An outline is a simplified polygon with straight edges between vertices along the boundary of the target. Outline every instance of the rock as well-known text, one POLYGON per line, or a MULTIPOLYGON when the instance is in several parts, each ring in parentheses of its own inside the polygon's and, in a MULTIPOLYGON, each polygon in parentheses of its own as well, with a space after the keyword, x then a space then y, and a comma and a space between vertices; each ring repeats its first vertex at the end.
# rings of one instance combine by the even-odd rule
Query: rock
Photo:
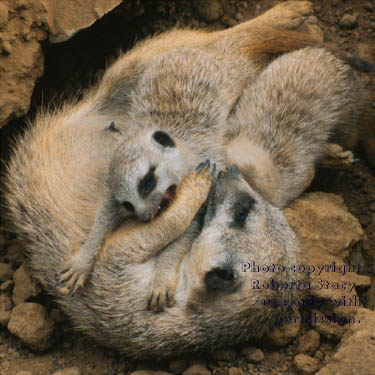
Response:
POLYGON ((4 282, 12 278, 13 272, 11 265, 7 263, 0 263, 0 282, 4 282))
POLYGON ((239 368, 231 367, 230 369, 229 367, 228 375, 245 375, 245 374, 241 368, 239 368))
POLYGON ((6 327, 8 324, 10 318, 11 312, 12 311, 1 311, 0 309, 0 326, 2 327, 6 327))
POLYGON ((213 358, 218 361, 231 362, 235 360, 236 358, 236 351, 232 349, 227 349, 223 350, 218 350, 212 353, 213 358))
POLYGON ((9 11, 8 6, 4 3, 0 3, 0 28, 4 27, 7 24, 9 16, 9 11))
POLYGON ((51 375, 82 375, 82 371, 77 367, 70 367, 68 368, 62 369, 55 372, 51 375))
POLYGON ((222 8, 220 2, 216 0, 202 0, 204 1, 200 1, 196 2, 196 6, 195 7, 198 14, 204 21, 209 22, 213 22, 219 19, 219 18, 222 14, 222 8))
POLYGON ((22 264, 25 260, 25 256, 22 248, 20 248, 17 244, 13 243, 7 250, 7 257, 10 263, 16 266, 18 266, 22 264))
POLYGON ((328 321, 325 315, 321 312, 317 310, 313 310, 311 315, 316 317, 317 322, 312 321, 312 324, 313 328, 321 334, 329 339, 334 339, 338 340, 342 337, 345 332, 345 327, 340 325, 336 322, 328 322, 328 321))
POLYGON ((187 361, 183 359, 175 359, 169 363, 169 369, 172 373, 176 374, 180 374, 185 370, 187 369, 188 365, 189 365, 187 361))
POLYGON ((244 349, 242 352, 242 354, 244 354, 249 362, 255 363, 259 363, 263 361, 265 357, 264 353, 259 349, 255 348, 247 348, 249 349, 244 349))
POLYGON ((32 372, 26 371, 19 371, 21 372, 17 372, 16 375, 32 375, 32 372))
POLYGON ((304 354, 297 354, 294 359, 294 364, 296 368, 300 373, 308 375, 309 374, 313 374, 318 370, 319 366, 319 361, 316 359, 304 354))
POLYGON ((0 249, 2 249, 6 243, 7 241, 4 235, 5 234, 0 233, 0 249))
MULTIPOLYGON (((301 320, 297 318, 295 322, 293 322, 284 324, 277 328, 273 329, 267 338, 267 341, 269 341, 271 345, 281 346, 285 346, 286 345, 294 339, 298 334, 301 324, 301 320)), ((295 315, 297 316, 297 312, 295 315)))
POLYGON ((374 10, 375 6, 374 4, 370 3, 365 3, 364 5, 363 3, 363 8, 368 11, 370 12, 374 10))
POLYGON ((54 324, 52 319, 49 318, 44 307, 36 303, 22 303, 13 308, 8 325, 8 329, 11 333, 19 338, 28 346, 32 349, 38 351, 43 351, 50 347, 52 340, 52 336, 54 324))
POLYGON ((121 3, 121 0, 82 0, 78 2, 74 1, 54 2, 52 7, 49 10, 49 18, 48 22, 51 33, 49 37, 50 42, 57 43, 67 40, 80 30, 88 27, 105 14, 121 3))
POLYGON ((13 277, 15 285, 13 291, 13 300, 16 306, 17 305, 25 301, 30 297, 35 297, 39 294, 41 290, 36 281, 32 279, 27 270, 25 263, 20 267, 18 268, 13 277))
POLYGON ((360 243, 364 237, 364 232, 357 219, 349 213, 341 197, 332 194, 316 192, 304 195, 302 199, 298 199, 288 208, 284 209, 284 213, 290 225, 301 240, 307 255, 306 266, 314 267, 315 271, 311 271, 310 278, 311 286, 310 293, 318 299, 325 300, 328 307, 333 309, 334 313, 340 318, 353 315, 360 304, 359 298, 354 288, 351 290, 341 289, 330 287, 336 283, 344 283, 357 286, 368 287, 371 283, 370 277, 356 274, 358 264, 351 268, 346 268, 345 274, 340 273, 338 267, 349 264, 344 260, 349 256, 349 249, 360 243), (322 288, 320 280, 329 282, 330 288, 322 288), (326 264, 332 268, 324 268, 319 274, 318 267, 326 264), (342 305, 345 300, 346 306, 342 305), (332 269, 335 264, 335 270, 332 269))
POLYGON ((49 36, 50 42, 61 42, 68 39, 80 30, 89 26, 105 14, 121 3, 121 0, 82 0, 78 2, 73 0, 60 1, 40 0, 23 0, 19 1, 0 2, 0 26, 1 30, 0 51, 0 69, 2 76, 0 82, 0 127, 4 125, 10 118, 22 116, 28 111, 31 97, 36 81, 43 73, 43 56, 40 41, 45 39, 49 36), (8 23, 9 14, 13 15, 8 23))
POLYGON ((353 29, 358 26, 357 17, 353 15, 347 13, 343 15, 339 22, 339 24, 342 28, 347 29, 353 29))
POLYGON ((305 334, 301 336, 299 340, 299 344, 297 350, 298 353, 304 353, 306 354, 313 355, 319 347, 320 343, 320 336, 318 332, 314 330, 310 330, 305 333, 305 334))
POLYGON ((130 375, 164 375, 174 375, 172 374, 167 372, 156 370, 151 370, 153 371, 147 370, 136 370, 138 371, 131 372, 130 375))
POLYGON ((12 309, 13 305, 12 301, 8 296, 7 294, 1 293, 0 294, 0 311, 9 311, 12 309))
POLYGON ((356 45, 355 50, 355 56, 357 56, 371 63, 375 62, 374 58, 375 54, 375 50, 374 46, 368 43, 360 42, 359 41, 356 45))
POLYGON ((200 363, 197 363, 193 364, 189 367, 183 372, 183 375, 211 375, 211 372, 207 369, 206 365, 200 363))
POLYGON ((25 114, 29 108, 31 96, 36 80, 43 74, 43 57, 40 43, 34 40, 25 41, 21 35, 13 35, 11 41, 7 40, 3 41, 3 47, 7 53, 7 56, 0 56, 0 71, 2 71, 2 78, 0 81, 0 92, 2 93, 0 97, 0 127, 11 117, 19 117, 25 114))
POLYGON ((0 287, 0 291, 4 292, 7 291, 11 291, 14 285, 14 284, 13 280, 8 280, 6 281, 2 283, 1 283, 0 287))
POLYGON ((344 336, 336 353, 330 358, 328 362, 316 375, 337 375, 335 374, 346 375, 353 374, 353 370, 356 375, 366 375, 374 373, 375 363, 375 357, 373 354, 375 351, 375 312, 370 310, 360 308, 357 311, 355 318, 360 323, 350 324, 349 329, 344 336))

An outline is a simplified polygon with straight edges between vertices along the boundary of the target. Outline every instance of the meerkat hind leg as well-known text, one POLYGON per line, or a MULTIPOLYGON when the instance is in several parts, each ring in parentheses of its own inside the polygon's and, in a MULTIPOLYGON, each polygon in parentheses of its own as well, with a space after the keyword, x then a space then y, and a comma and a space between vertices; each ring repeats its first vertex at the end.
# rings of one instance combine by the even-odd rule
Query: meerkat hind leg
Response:
POLYGON ((328 146, 328 150, 326 155, 320 162, 321 166, 325 168, 341 169, 350 166, 359 159, 355 159, 353 153, 349 150, 344 151, 342 146, 331 142, 328 146))

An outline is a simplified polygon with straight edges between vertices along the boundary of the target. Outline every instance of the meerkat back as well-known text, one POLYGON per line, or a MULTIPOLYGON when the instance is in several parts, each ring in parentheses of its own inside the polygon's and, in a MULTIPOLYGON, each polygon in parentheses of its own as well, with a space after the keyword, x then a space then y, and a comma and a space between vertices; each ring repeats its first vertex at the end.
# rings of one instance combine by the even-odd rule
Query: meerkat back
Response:
POLYGON ((309 185, 314 175, 316 162, 328 154, 331 144, 337 144, 346 149, 354 146, 358 138, 358 120, 361 114, 363 95, 361 86, 352 69, 341 60, 326 50, 318 48, 306 48, 279 57, 262 72, 254 84, 250 84, 244 91, 229 120, 231 124, 226 135, 228 156, 231 162, 238 164, 248 181, 256 187, 271 202, 282 207, 295 198, 309 185), (244 152, 238 153, 238 147, 242 147, 244 152))

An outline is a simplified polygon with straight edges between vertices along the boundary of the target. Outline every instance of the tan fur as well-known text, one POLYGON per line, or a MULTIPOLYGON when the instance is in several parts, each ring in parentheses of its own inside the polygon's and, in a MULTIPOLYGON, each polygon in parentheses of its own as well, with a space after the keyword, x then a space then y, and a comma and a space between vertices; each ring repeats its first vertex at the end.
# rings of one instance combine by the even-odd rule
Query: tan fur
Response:
POLYGON ((343 150, 353 147, 358 140, 360 116, 364 100, 364 93, 360 81, 352 69, 326 50, 308 47, 282 56, 273 61, 244 91, 231 115, 227 133, 229 161, 238 165, 250 184, 258 190, 267 200, 280 207, 284 207, 302 193, 310 183, 317 163, 328 156, 344 159, 349 163, 353 161, 352 153, 343 150), (247 144, 247 152, 243 150, 236 155, 232 145, 239 142, 247 144))
MULTIPOLYGON (((86 94, 81 102, 68 105, 53 114, 42 114, 18 142, 8 168, 5 197, 7 202, 9 220, 29 254, 33 272, 48 292, 55 296, 62 309, 70 316, 75 326, 103 344, 117 349, 133 357, 169 356, 188 351, 209 350, 260 336, 272 326, 274 317, 289 313, 293 308, 276 309, 261 303, 262 298, 287 299, 300 299, 300 291, 289 289, 251 290, 252 279, 259 278, 261 282, 269 282, 274 275, 277 281, 300 281, 301 275, 285 272, 276 275, 241 273, 241 262, 290 265, 303 263, 303 256, 297 239, 287 224, 281 211, 267 202, 237 173, 221 174, 210 196, 202 231, 199 238, 193 223, 194 242, 191 249, 183 240, 185 234, 174 240, 187 226, 205 195, 209 185, 205 179, 193 178, 187 185, 181 184, 181 192, 169 210, 148 225, 122 228, 109 237, 84 289, 80 289, 73 295, 60 295, 55 277, 66 267, 66 262, 86 241, 94 224, 96 216, 108 195, 108 167, 115 149, 124 140, 107 130, 112 120, 125 138, 134 139, 141 129, 165 130, 189 146, 197 159, 209 158, 221 167, 227 163, 225 152, 219 152, 215 131, 221 131, 243 91, 275 56, 275 49, 253 56, 243 51, 262 37, 264 27, 295 28, 312 10, 309 2, 287 2, 277 6, 262 16, 226 31, 211 33, 196 31, 174 31, 146 41, 121 58, 110 67, 99 84, 86 94), (202 99, 163 103, 163 98, 170 98, 161 83, 161 73, 170 73, 169 56, 178 55, 177 73, 191 72, 203 82, 212 78, 217 95, 202 99), (159 314, 148 311, 148 303, 154 311, 160 305, 149 288, 154 284, 156 294, 165 297, 168 289, 153 282, 161 259, 155 256, 169 243, 162 255, 175 252, 179 267, 171 282, 174 306, 159 314), (244 221, 238 225, 244 197, 255 201, 244 221), (162 111, 149 116, 154 97, 159 98, 162 111), (175 108, 182 117, 177 124, 169 108, 175 108), (217 277, 222 289, 216 291, 211 282, 217 277), (150 78, 154 79, 152 90, 146 90, 150 78), (198 69, 211 60, 203 73, 198 69), (180 227, 173 223, 181 216, 180 227), (186 252, 180 260, 181 246, 186 252), (216 70, 225 74, 211 75, 216 70), (190 64, 184 60, 190 57, 190 64)), ((185 89, 193 80, 175 81, 172 85, 185 100, 191 91, 185 89)), ((296 43, 295 50, 302 44, 296 43)))
MULTIPOLYGON (((226 120, 244 88, 277 54, 316 42, 308 36, 302 37, 297 33, 285 30, 280 34, 269 26, 284 28, 289 23, 284 18, 284 13, 294 27, 303 21, 303 16, 311 13, 311 4, 307 2, 293 2, 278 5, 259 19, 247 22, 227 30, 212 33, 188 30, 174 30, 138 44, 135 48, 117 60, 107 71, 98 85, 89 91, 80 103, 71 106, 67 105, 63 111, 64 115, 56 115, 50 119, 46 113, 42 121, 51 122, 51 133, 63 132, 63 137, 91 138, 94 145, 84 157, 89 162, 95 163, 95 150, 99 148, 99 165, 91 170, 92 180, 98 179, 101 191, 95 197, 87 192, 87 187, 79 188, 83 199, 97 203, 88 207, 93 211, 79 213, 79 222, 85 223, 84 233, 89 229, 93 235, 77 238, 77 243, 67 260, 60 278, 63 291, 74 290, 84 283, 94 260, 95 249, 100 248, 102 235, 95 234, 96 224, 101 215, 101 207, 105 206, 110 189, 106 184, 108 177, 106 166, 111 160, 111 151, 117 148, 121 139, 129 140, 134 138, 145 129, 164 130, 179 142, 179 149, 185 149, 190 165, 185 172, 193 170, 198 162, 207 158, 215 162, 220 169, 228 164, 225 152, 220 152, 217 134, 225 128, 226 120), (109 126, 113 121, 122 137, 108 131, 109 126), (101 144, 103 136, 109 140, 108 145, 101 144), (92 238, 100 238, 92 244, 92 238), (100 152, 107 152, 104 158, 100 152), (293 22, 289 17, 293 14, 293 22)), ((61 151, 60 158, 65 158, 64 153, 77 152, 73 147, 61 151)), ((66 164, 66 169, 74 170, 74 157, 66 164)), ((156 200, 150 210, 155 213, 159 204, 156 200)), ((76 180, 81 173, 88 173, 77 168, 76 180)))
MULTIPOLYGON (((75 292, 79 287, 83 287, 106 238, 110 236, 124 220, 137 219, 144 222, 148 222, 162 210, 164 210, 173 197, 171 195, 179 183, 182 177, 192 170, 191 165, 198 164, 191 153, 185 151, 184 146, 178 140, 174 141, 165 133, 150 131, 143 131, 134 138, 124 140, 116 149, 113 156, 109 162, 109 168, 107 180, 108 193, 102 205, 97 212, 93 226, 85 243, 66 261, 66 265, 59 277, 59 282, 63 286, 59 289, 63 293, 75 292), (155 138, 155 134, 162 134, 162 139, 155 138)), ((113 122, 107 130, 118 133, 118 137, 124 138, 113 122)))

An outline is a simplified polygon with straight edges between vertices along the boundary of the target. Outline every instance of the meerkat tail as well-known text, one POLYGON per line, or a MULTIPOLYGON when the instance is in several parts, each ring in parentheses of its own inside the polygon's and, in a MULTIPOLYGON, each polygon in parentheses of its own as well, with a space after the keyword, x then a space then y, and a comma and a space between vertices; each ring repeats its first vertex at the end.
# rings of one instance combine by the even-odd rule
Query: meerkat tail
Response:
POLYGON ((309 47, 325 48, 327 50, 357 71, 368 73, 375 71, 375 65, 370 63, 363 59, 346 53, 328 44, 320 42, 315 39, 310 35, 290 30, 276 30, 269 28, 262 28, 257 42, 252 41, 251 45, 244 47, 243 52, 254 58, 257 56, 262 57, 269 55, 277 55, 309 47))

